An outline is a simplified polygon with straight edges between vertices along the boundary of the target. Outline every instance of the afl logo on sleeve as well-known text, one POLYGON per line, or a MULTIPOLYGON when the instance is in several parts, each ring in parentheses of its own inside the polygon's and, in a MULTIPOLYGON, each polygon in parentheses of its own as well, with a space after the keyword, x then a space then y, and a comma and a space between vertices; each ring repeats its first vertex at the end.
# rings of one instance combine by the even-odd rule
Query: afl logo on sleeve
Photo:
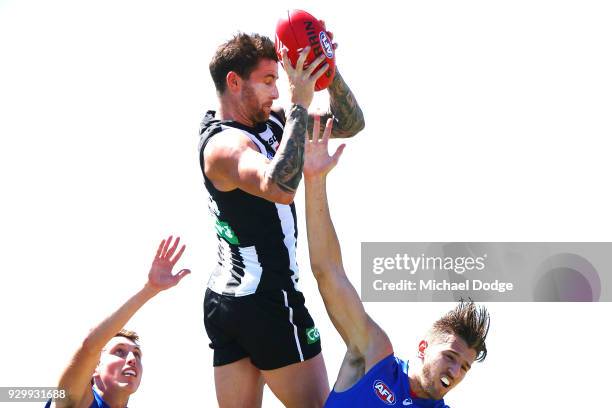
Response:
POLYGON ((376 380, 373 385, 374 391, 378 398, 388 405, 394 405, 396 401, 395 395, 389 387, 381 380, 376 380))

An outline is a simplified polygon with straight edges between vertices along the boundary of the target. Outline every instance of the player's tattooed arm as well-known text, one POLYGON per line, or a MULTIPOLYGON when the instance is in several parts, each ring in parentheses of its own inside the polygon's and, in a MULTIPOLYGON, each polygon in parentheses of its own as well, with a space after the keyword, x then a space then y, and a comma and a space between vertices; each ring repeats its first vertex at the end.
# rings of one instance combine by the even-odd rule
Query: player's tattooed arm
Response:
MULTIPOLYGON (((365 122, 363 113, 354 95, 336 68, 336 72, 333 80, 328 89, 330 97, 330 111, 321 115, 321 120, 320 122, 323 126, 328 118, 332 118, 334 122, 332 137, 339 138, 347 138, 355 135, 365 127, 365 122)), ((308 128, 312 130, 314 119, 314 115, 310 115, 308 128)), ((321 127, 320 132, 324 131, 321 127)))
POLYGON ((270 169, 267 176, 273 181, 284 191, 290 193, 294 193, 297 189, 302 177, 302 171, 304 164, 304 156, 305 134, 308 121, 308 114, 306 109, 298 104, 294 104, 289 111, 281 145, 278 150, 273 160, 270 164, 270 169))

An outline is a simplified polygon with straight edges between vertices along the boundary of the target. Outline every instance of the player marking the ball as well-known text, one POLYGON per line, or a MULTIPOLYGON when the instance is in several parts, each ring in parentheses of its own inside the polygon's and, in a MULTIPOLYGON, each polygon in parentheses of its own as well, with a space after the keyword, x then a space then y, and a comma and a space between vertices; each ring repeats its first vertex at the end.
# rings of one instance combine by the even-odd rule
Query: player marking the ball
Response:
MULTIPOLYGON (((209 210, 215 224, 218 240, 218 263, 210 278, 204 301, 204 322, 214 353, 213 361, 217 399, 221 407, 261 407, 264 381, 284 405, 290 407, 321 407, 330 391, 318 331, 306 307, 303 295, 296 287, 299 278, 296 260, 297 226, 294 196, 302 177, 305 136, 309 121, 314 124, 307 110, 313 98, 315 84, 326 72, 325 52, 307 63, 311 49, 306 43, 294 64, 289 61, 288 50, 282 50, 281 55, 289 83, 290 108, 286 111, 273 105, 279 94, 276 84, 278 77, 278 59, 273 42, 266 36, 238 34, 218 48, 210 64, 210 69, 220 103, 218 115, 212 111, 207 112, 201 127, 200 162, 209 199, 209 210)), ((337 72, 329 87, 330 111, 327 115, 338 122, 337 137, 351 137, 364 127, 363 115, 353 95, 337 72)))

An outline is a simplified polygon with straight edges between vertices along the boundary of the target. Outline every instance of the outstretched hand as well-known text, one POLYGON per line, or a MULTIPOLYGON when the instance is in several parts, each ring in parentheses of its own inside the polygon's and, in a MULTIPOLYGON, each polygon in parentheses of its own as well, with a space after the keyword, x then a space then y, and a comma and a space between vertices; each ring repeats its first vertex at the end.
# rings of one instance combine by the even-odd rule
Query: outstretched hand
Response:
POLYGON ((332 131, 333 123, 333 119, 328 119, 321 139, 319 138, 320 128, 320 116, 315 114, 312 139, 309 139, 308 133, 306 134, 304 167, 303 171, 305 179, 323 177, 333 169, 337 163, 346 145, 342 143, 336 150, 334 154, 330 156, 328 152, 328 142, 332 131))
POLYGON ((175 265, 182 255, 185 249, 185 245, 182 245, 178 252, 175 254, 177 248, 181 237, 177 237, 172 245, 172 236, 169 236, 168 239, 162 240, 159 246, 151 267, 148 277, 147 286, 159 292, 175 286, 181 280, 190 273, 190 269, 183 269, 173 276, 172 270, 175 265))

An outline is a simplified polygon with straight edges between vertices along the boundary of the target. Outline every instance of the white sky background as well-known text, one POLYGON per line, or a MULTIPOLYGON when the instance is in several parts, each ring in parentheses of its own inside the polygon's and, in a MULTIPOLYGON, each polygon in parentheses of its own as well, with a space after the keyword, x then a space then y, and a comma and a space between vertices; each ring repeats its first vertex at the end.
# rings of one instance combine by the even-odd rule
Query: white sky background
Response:
MULTIPOLYGON (((142 286, 158 241, 169 233, 180 234, 189 246, 180 264, 192 268, 192 275, 145 306, 129 324, 143 336, 145 377, 130 406, 216 406, 211 353, 202 323, 202 293, 217 250, 205 205, 205 195, 197 159, 197 130, 202 113, 217 104, 207 65, 217 45, 239 30, 272 35, 278 16, 287 8, 303 8, 326 21, 339 45, 337 64, 361 103, 368 125, 349 145, 329 184, 332 214, 342 243, 345 265, 352 281, 359 287, 361 241, 611 241, 610 152, 612 97, 611 6, 605 1, 472 1, 340 3, 334 2, 61 1, 0 0, 0 173, 2 194, 0 220, 2 257, 0 293, 0 386, 52 386, 89 329, 142 286)), ((488 360, 475 366, 462 384, 446 400, 453 407, 586 406, 604 401, 610 362, 608 351, 610 304, 491 304, 492 322, 488 360)), ((399 355, 412 359, 419 335, 452 304, 418 303, 367 304, 366 309, 387 330, 399 355)), ((308 267, 302 193, 297 200, 301 231, 299 259, 306 302, 320 328, 330 380, 334 381, 344 349, 324 310, 308 267)), ((264 407, 280 406, 270 393, 265 394, 264 407)), ((286 78, 281 74, 281 102, 286 102, 286 78)), ((312 107, 325 107, 326 99, 318 96, 312 107)))

